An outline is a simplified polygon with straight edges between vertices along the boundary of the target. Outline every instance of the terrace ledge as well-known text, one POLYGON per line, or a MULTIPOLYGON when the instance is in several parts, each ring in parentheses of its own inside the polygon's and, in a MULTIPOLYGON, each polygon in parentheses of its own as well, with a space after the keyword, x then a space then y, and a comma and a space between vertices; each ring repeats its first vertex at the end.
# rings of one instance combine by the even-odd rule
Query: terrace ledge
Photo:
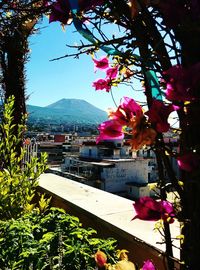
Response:
MULTIPOLYGON (((108 231, 115 233, 112 236, 122 239, 123 238, 130 242, 133 242, 134 259, 140 263, 140 259, 136 259, 137 253, 140 254, 139 249, 142 245, 146 248, 141 255, 141 261, 145 255, 145 250, 148 249, 149 255, 153 257, 155 262, 155 258, 163 257, 165 250, 165 244, 158 244, 164 242, 160 234, 154 230, 155 222, 153 221, 143 221, 138 219, 132 220, 132 219, 136 214, 133 207, 133 201, 92 187, 51 173, 45 173, 40 176, 39 181, 39 190, 52 196, 52 204, 55 206, 65 208, 66 211, 79 217, 81 222, 87 219, 90 227, 96 227, 95 222, 97 226, 97 231, 101 233, 108 231)), ((180 235, 179 223, 176 221, 170 225, 172 238, 180 235)), ((174 257, 179 260, 179 254, 178 249, 174 249, 174 257)), ((123 248, 128 249, 125 245, 123 248)), ((162 269, 167 269, 160 266, 162 269)))

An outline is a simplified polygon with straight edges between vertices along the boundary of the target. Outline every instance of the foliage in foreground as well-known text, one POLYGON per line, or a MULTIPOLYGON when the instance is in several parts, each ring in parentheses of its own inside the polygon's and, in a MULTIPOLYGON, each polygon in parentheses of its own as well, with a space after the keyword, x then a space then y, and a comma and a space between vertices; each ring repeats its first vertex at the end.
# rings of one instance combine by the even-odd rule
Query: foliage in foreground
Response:
POLYGON ((37 209, 15 220, 1 221, 0 224, 0 269, 32 269, 37 270, 44 269, 91 270, 95 268, 95 264, 94 255, 98 250, 102 250, 107 256, 108 262, 112 263, 115 262, 115 253, 116 241, 113 239, 104 239, 95 238, 96 231, 92 229, 84 229, 81 225, 78 218, 65 213, 65 211, 57 208, 52 208, 45 213, 41 213, 37 209))
POLYGON ((41 173, 45 171, 47 158, 46 154, 42 154, 40 160, 36 157, 32 157, 29 162, 24 160, 25 155, 25 151, 22 146, 21 148, 22 136, 25 129, 25 124, 18 125, 17 135, 15 135, 16 125, 13 124, 14 98, 10 97, 4 105, 2 120, 0 126, 0 187, 1 185, 0 194, 0 219, 5 219, 16 218, 20 216, 23 212, 30 208, 30 203, 34 195, 36 187, 38 184, 37 180, 41 173))
POLYGON ((1 154, 0 161, 0 183, 1 187, 0 192, 0 270, 17 269, 32 269, 37 270, 48 269, 89 270, 94 269, 96 264, 94 254, 101 249, 106 255, 109 263, 115 263, 115 251, 116 241, 112 239, 103 240, 95 237, 96 232, 92 229, 83 229, 78 218, 66 214, 64 210, 54 208, 48 209, 50 199, 45 199, 42 194, 37 208, 32 202, 38 182, 37 180, 39 176, 46 168, 46 155, 42 155, 40 162, 37 157, 32 157, 28 163, 25 159, 25 151, 22 144, 23 133, 26 127, 23 123, 17 126, 13 122, 13 116, 14 98, 10 97, 4 105, 2 120, 0 126, 0 150, 1 154))

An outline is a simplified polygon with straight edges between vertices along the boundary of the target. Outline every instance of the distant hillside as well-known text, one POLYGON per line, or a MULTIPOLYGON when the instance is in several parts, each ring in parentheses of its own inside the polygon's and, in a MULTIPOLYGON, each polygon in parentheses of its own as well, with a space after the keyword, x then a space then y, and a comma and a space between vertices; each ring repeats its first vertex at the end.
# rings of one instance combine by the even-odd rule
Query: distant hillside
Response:
POLYGON ((62 99, 58 101, 45 107, 42 107, 30 105, 26 106, 29 113, 29 122, 46 122, 60 124, 68 124, 72 123, 83 124, 97 124, 102 122, 106 120, 107 116, 106 112, 102 110, 83 100, 75 99, 62 99))

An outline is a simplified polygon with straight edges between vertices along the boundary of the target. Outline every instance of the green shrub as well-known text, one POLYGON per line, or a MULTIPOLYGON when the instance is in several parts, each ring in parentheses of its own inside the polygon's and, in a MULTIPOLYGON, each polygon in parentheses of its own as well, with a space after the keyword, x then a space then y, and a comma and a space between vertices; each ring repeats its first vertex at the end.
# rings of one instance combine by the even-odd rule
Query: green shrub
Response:
POLYGON ((116 258, 115 255, 116 241, 112 239, 103 240, 95 237, 96 232, 92 229, 84 229, 81 225, 78 218, 66 214, 65 211, 57 208, 52 208, 44 213, 42 213, 37 209, 15 220, 1 221, 0 224, 0 269, 32 269, 36 270, 45 269, 80 270, 91 270, 95 268, 95 261, 93 256, 97 250, 101 250, 105 252, 108 258, 108 262, 114 263, 116 258))
POLYGON ((0 188, 0 219, 17 218, 26 210, 30 203, 34 195, 36 186, 39 184, 37 180, 39 176, 46 168, 47 155, 45 154, 41 155, 41 160, 39 161, 37 157, 32 157, 30 162, 23 163, 25 154, 23 147, 19 147, 21 144, 23 133, 25 129, 25 125, 23 123, 18 126, 18 131, 16 132, 16 127, 13 123, 13 114, 14 98, 10 97, 4 105, 2 120, 0 124, 0 188))
POLYGON ((96 232, 92 229, 84 229, 81 225, 78 218, 66 214, 64 210, 54 208, 48 209, 49 199, 45 199, 44 195, 41 196, 37 207, 31 203, 38 183, 37 179, 42 172, 46 169, 46 154, 42 155, 40 161, 35 157, 31 158, 31 162, 24 162, 24 157, 25 153, 23 147, 19 147, 25 127, 24 124, 18 125, 18 130, 16 133, 16 126, 12 124, 14 100, 12 96, 4 106, 3 117, 0 126, 0 194, 0 270, 49 270, 53 269, 72 270, 91 270, 95 268, 95 264, 94 254, 99 250, 104 251, 108 258, 108 262, 115 263, 115 251, 116 241, 112 239, 103 240, 95 237, 96 232))

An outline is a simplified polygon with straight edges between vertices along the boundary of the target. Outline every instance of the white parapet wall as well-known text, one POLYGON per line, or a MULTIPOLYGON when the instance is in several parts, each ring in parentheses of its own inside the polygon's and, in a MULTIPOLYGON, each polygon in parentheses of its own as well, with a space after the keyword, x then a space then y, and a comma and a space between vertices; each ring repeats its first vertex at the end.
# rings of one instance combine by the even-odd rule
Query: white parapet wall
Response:
MULTIPOLYGON (((163 240, 160 234, 154 230, 155 226, 155 222, 151 221, 143 221, 138 219, 132 220, 132 219, 136 214, 133 207, 134 201, 103 191, 69 179, 51 173, 41 174, 39 181, 39 188, 40 192, 44 192, 52 196, 52 202, 54 206, 60 206, 79 217, 81 222, 86 220, 91 227, 95 227, 100 235, 115 237, 119 242, 120 248, 129 249, 130 257, 134 259, 138 266, 141 266, 142 262, 147 259, 152 259, 156 264, 158 270, 166 270, 165 261, 165 244, 161 244, 163 240)), ((177 221, 170 225, 172 237, 180 236, 180 227, 177 221)), ((174 254, 177 269, 179 269, 178 259, 179 257, 179 251, 175 247, 174 254)), ((178 240, 173 243, 179 245, 178 240)))

